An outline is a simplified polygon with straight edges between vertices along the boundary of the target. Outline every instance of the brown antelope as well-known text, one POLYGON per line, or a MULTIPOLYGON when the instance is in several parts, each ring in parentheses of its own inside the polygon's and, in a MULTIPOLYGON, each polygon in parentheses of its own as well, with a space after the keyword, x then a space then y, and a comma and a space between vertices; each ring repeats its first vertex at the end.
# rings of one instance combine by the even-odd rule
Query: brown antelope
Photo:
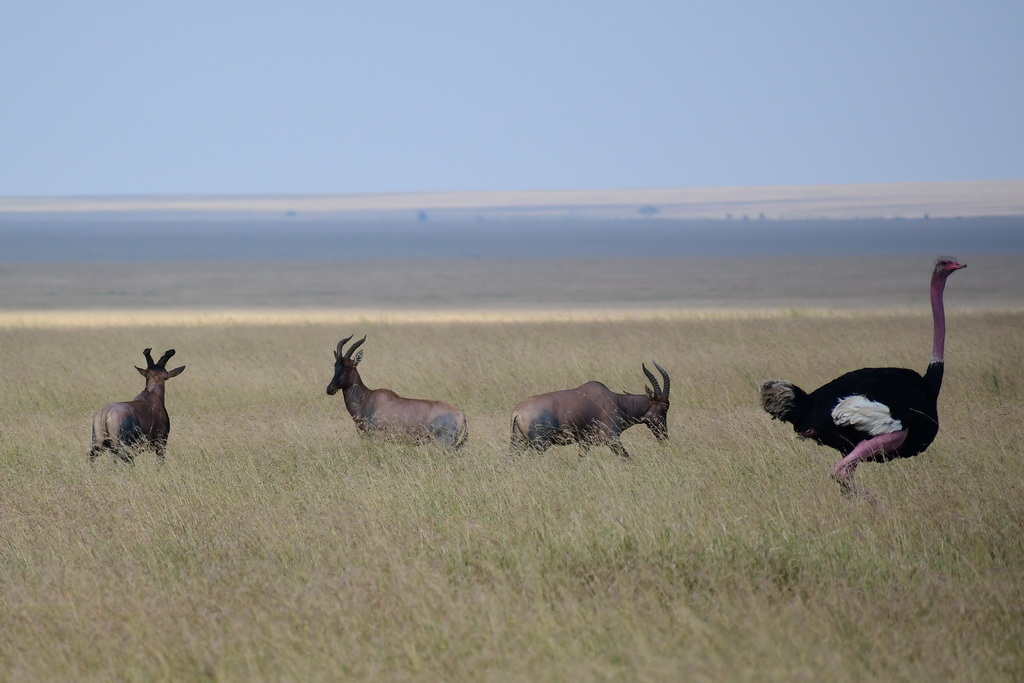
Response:
POLYGON ((659 441, 668 439, 667 416, 669 405, 670 379, 668 373, 655 362, 655 366, 664 378, 664 391, 647 367, 642 367, 653 388, 645 387, 647 396, 612 392, 602 382, 592 381, 575 388, 536 395, 523 401, 511 413, 511 446, 514 454, 520 454, 529 448, 542 452, 554 445, 578 443, 581 457, 594 445, 607 445, 617 454, 623 457, 630 457, 620 440, 621 433, 635 424, 645 423, 659 441))
POLYGON ((175 353, 174 349, 167 350, 158 362, 154 363, 151 354, 151 348, 146 348, 143 352, 147 361, 147 369, 136 368, 146 379, 146 387, 133 401, 110 403, 94 413, 92 424, 92 445, 89 455, 91 463, 106 449, 124 461, 130 463, 134 461, 133 446, 145 445, 155 449, 159 464, 163 464, 170 423, 164 400, 165 381, 180 374, 186 367, 182 366, 169 371, 164 366, 175 353))
POLYGON ((365 336, 354 343, 343 354, 343 347, 353 336, 349 336, 339 342, 335 351, 335 374, 326 390, 328 395, 334 395, 341 389, 346 407, 361 434, 372 437, 403 438, 419 443, 434 441, 445 447, 455 449, 463 445, 468 434, 465 416, 458 407, 442 401, 405 398, 388 389, 369 389, 364 385, 356 368, 364 353, 360 350, 353 360, 352 353, 367 340, 365 336))

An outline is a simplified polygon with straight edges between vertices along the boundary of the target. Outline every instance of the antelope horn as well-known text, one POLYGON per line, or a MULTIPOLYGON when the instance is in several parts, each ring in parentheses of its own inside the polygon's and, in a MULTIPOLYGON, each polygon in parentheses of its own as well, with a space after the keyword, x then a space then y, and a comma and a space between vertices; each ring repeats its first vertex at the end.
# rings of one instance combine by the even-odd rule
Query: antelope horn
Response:
POLYGON ((652 373, 648 370, 644 364, 642 364, 643 371, 652 385, 654 392, 656 396, 661 396, 663 395, 659 384, 652 373))
POLYGON ((351 340, 354 335, 350 335, 350 336, 343 339, 339 342, 335 351, 335 357, 339 359, 342 355, 344 345, 350 340, 351 340))
POLYGON ((145 357, 147 361, 147 368, 153 368, 155 365, 152 358, 151 354, 152 348, 146 348, 143 352, 145 357))
POLYGON ((165 352, 156 365, 159 368, 164 369, 167 362, 175 353, 175 349, 170 349, 165 352))
POLYGON ((654 360, 654 364, 662 376, 664 380, 664 397, 666 400, 669 398, 670 388, 670 378, 668 373, 654 360))
POLYGON ((366 338, 364 334, 364 337, 354 343, 348 350, 345 355, 345 359, 350 359, 354 351, 361 345, 365 342, 366 338))

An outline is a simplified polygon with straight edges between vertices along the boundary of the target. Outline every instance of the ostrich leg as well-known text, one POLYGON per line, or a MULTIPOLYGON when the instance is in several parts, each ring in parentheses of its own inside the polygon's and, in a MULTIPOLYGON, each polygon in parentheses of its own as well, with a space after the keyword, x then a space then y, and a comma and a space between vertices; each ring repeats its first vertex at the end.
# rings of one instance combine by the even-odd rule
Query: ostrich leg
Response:
MULTIPOLYGON (((832 469, 831 477, 847 492, 855 492, 853 482, 854 470, 860 461, 887 453, 894 453, 905 441, 908 434, 908 430, 899 430, 870 438, 860 442, 851 452, 837 463, 832 469)), ((865 489, 862 493, 868 493, 865 489)))

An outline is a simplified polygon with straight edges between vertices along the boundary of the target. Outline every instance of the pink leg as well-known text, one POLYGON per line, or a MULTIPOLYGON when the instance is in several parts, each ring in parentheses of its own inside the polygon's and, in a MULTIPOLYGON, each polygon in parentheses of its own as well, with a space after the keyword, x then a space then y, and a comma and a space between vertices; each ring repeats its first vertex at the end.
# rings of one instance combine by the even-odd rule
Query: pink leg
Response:
POLYGON ((832 469, 832 478, 846 489, 852 489, 854 470, 860 461, 886 453, 895 453, 905 441, 908 433, 905 429, 866 439, 858 444, 853 451, 837 463, 832 469))

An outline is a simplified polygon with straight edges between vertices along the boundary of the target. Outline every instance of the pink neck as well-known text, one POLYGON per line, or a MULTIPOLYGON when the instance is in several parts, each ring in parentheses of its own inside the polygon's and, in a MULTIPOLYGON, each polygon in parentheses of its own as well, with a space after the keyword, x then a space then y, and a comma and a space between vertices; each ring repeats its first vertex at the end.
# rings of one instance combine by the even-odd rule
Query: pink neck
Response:
POLYGON ((933 347, 931 363, 940 363, 944 362, 945 319, 944 315, 943 292, 947 277, 943 275, 935 275, 932 280, 931 287, 931 302, 934 328, 933 347))

